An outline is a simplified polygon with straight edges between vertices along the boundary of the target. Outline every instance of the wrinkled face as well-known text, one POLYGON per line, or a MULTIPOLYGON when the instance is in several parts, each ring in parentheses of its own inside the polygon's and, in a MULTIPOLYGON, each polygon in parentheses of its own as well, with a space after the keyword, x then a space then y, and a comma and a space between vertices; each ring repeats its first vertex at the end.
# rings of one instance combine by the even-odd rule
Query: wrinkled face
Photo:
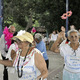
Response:
POLYGON ((9 30, 9 32, 14 34, 15 32, 15 27, 11 27, 9 30))
POLYGON ((78 32, 71 32, 69 37, 68 37, 71 43, 77 43, 79 41, 79 37, 77 33, 78 32))

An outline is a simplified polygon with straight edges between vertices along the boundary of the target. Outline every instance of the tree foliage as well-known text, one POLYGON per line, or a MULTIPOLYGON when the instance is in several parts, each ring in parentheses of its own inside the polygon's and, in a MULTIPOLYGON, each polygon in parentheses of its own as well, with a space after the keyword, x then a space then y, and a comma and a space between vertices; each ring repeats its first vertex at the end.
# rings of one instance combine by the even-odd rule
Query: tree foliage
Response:
MULTIPOLYGON (((29 18, 30 18, 30 15, 32 15, 33 21, 33 25, 37 19, 37 21, 38 21, 41 26, 45 26, 49 33, 50 32, 51 32, 56 29, 59 30, 61 29, 59 28, 63 25, 64 27, 66 24, 66 20, 62 20, 61 17, 62 14, 66 12, 66 0, 4 0, 4 21, 5 25, 9 25, 15 23, 16 23, 25 28, 27 26, 29 18), (25 19, 27 16, 28 20, 25 19)), ((80 1, 78 0, 69 0, 69 10, 72 10, 73 14, 72 15, 69 19, 69 26, 73 24, 74 25, 75 25, 78 30, 80 27, 79 28, 80 24, 80 10, 79 12, 80 8, 80 1)))

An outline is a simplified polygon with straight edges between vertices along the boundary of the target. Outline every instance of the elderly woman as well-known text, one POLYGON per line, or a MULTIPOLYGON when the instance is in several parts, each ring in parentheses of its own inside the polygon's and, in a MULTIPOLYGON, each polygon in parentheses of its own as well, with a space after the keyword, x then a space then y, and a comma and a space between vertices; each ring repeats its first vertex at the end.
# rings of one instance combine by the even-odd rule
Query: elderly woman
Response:
POLYGON ((45 43, 42 41, 42 35, 40 33, 36 33, 34 37, 35 37, 36 44, 36 48, 42 52, 43 54, 43 56, 45 60, 47 67, 48 70, 49 62, 46 49, 45 43))
POLYGON ((16 57, 12 60, 14 61, 8 61, 0 60, 0 64, 2 64, 6 66, 14 66, 16 69, 18 73, 19 80, 44 80, 48 75, 48 71, 47 70, 45 61, 41 54, 41 52, 35 48, 32 48, 31 45, 33 41, 33 37, 30 33, 26 32, 25 33, 19 36, 16 36, 12 39, 16 39, 14 40, 18 39, 18 43, 16 44, 18 44, 18 48, 19 48, 16 54, 16 57))
MULTIPOLYGON (((72 30, 68 31, 68 39, 71 41, 69 43, 62 46, 61 45, 58 51, 59 53, 60 51, 61 56, 64 57, 64 61, 65 65, 63 71, 63 80, 80 80, 80 47, 79 40, 78 31, 76 30, 72 30)), ((60 34, 59 33, 58 38, 52 46, 51 49, 54 53, 57 46, 60 42, 60 40, 64 37, 60 34)))

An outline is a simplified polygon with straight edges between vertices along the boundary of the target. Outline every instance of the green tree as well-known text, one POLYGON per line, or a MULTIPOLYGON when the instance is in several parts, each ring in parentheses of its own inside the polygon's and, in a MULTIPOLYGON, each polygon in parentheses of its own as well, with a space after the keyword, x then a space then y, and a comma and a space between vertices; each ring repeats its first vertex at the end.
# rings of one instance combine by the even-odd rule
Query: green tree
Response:
MULTIPOLYGON (((29 20, 29 19, 32 15, 32 23, 35 24, 35 21, 38 21, 41 26, 45 26, 48 32, 50 33, 54 30, 56 30, 54 29, 60 30, 60 28, 63 24, 64 27, 66 24, 66 20, 62 20, 61 17, 62 14, 66 12, 66 0, 4 0, 4 21, 5 25, 9 25, 15 23, 16 23, 25 28, 29 23, 28 24, 29 20), (27 16, 27 21, 26 19, 27 16)), ((73 14, 72 15, 69 19, 69 26, 73 24, 74 25, 75 25, 78 30, 80 25, 79 21, 80 23, 80 18, 78 17, 80 17, 79 13, 80 15, 79 9, 80 11, 80 1, 78 0, 69 0, 69 10, 72 10, 73 14)), ((32 26, 31 24, 30 26, 32 26)))

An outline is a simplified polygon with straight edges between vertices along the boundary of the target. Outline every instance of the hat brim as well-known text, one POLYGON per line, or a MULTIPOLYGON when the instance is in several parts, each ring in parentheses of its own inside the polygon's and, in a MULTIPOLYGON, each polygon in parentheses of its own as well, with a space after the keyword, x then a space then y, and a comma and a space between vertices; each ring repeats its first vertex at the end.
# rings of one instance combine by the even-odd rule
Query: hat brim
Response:
POLYGON ((29 43, 33 43, 31 42, 33 41, 24 35, 20 36, 15 36, 15 38, 17 38, 22 41, 28 41, 29 43))
POLYGON ((33 38, 32 34, 31 34, 27 32, 22 35, 18 36, 14 36, 12 39, 14 40, 19 39, 21 41, 27 41, 32 44, 33 40, 33 38))

